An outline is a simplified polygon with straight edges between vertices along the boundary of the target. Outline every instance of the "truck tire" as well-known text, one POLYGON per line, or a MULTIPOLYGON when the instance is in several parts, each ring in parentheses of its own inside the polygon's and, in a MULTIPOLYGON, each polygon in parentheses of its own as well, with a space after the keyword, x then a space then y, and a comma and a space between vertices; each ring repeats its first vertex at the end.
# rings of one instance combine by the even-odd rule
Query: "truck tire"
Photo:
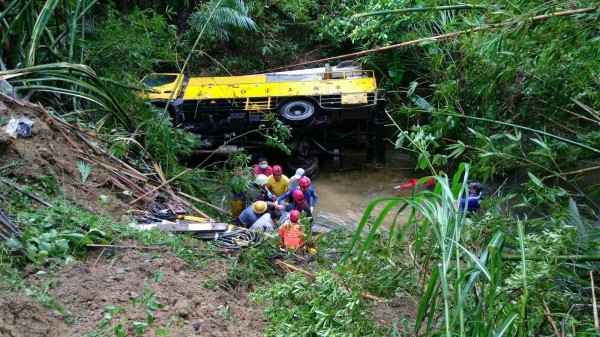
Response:
MULTIPOLYGON (((164 118, 167 120, 171 121, 173 127, 177 127, 182 121, 180 117, 178 112, 171 106, 170 105, 167 109, 167 113, 165 117, 164 118)), ((154 104, 155 107, 158 111, 158 120, 162 120, 163 119, 163 114, 165 107, 164 105, 158 104, 154 104)))
POLYGON ((282 105, 280 109, 280 114, 283 121, 292 126, 304 126, 310 124, 314 120, 315 116, 315 108, 314 104, 309 101, 305 100, 292 100, 282 105))
POLYGON ((302 168, 306 171, 304 175, 311 179, 316 178, 319 172, 319 168, 318 159, 316 156, 300 156, 289 160, 288 165, 290 172, 295 172, 298 168, 302 168))

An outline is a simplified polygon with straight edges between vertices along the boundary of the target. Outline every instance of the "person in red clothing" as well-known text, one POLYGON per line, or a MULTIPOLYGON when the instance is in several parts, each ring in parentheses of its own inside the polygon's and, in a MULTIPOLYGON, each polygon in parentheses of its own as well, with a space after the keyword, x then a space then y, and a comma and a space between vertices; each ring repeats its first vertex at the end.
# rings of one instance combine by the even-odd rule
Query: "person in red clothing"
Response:
POLYGON ((297 189, 292 193, 293 201, 285 207, 285 210, 289 212, 295 210, 299 212, 306 212, 307 217, 309 218, 311 223, 313 222, 312 211, 310 206, 304 197, 306 196, 301 190, 297 189))
POLYGON ((266 157, 262 156, 258 158, 258 162, 256 166, 253 169, 254 176, 255 175, 263 174, 268 177, 273 174, 273 172, 272 167, 268 165, 268 162, 266 157))
POLYGON ((300 212, 297 210, 293 210, 290 214, 289 221, 282 225, 279 231, 279 234, 282 239, 283 247, 287 250, 292 250, 296 251, 302 246, 304 242, 302 238, 304 231, 298 222, 300 217, 300 212))

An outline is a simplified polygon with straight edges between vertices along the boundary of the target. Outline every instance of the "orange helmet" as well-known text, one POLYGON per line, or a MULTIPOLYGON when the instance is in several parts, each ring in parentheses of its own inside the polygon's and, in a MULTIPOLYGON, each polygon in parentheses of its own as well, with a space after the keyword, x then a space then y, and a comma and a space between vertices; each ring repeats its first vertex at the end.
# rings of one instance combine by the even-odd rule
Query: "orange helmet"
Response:
POLYGON ((302 200, 304 198, 304 194, 301 190, 297 189, 293 191, 292 196, 294 200, 302 200))
POLYGON ((290 213, 290 221, 293 222, 297 222, 300 216, 300 212, 297 210, 292 210, 290 213))
POLYGON ((310 180, 308 178, 304 177, 300 179, 299 178, 298 185, 301 187, 305 188, 310 186, 310 180))

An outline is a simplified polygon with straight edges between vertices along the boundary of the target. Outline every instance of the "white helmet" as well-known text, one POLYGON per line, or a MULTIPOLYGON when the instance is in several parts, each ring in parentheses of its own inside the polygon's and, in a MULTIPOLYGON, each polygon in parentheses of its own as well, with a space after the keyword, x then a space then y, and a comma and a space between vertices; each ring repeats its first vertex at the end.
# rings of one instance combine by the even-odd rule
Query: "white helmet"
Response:
POLYGON ((258 174, 255 179, 255 183, 260 186, 261 186, 268 183, 268 178, 267 176, 263 174, 258 174))

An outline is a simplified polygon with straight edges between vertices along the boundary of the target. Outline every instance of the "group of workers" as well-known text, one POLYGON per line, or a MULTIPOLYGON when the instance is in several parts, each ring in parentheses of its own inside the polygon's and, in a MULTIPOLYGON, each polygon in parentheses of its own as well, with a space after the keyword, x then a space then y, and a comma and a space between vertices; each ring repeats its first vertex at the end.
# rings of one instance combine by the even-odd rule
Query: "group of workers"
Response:
MULTIPOLYGON (((318 199, 316 192, 311 186, 310 178, 304 176, 304 171, 301 167, 296 170, 295 175, 290 178, 283 174, 282 166, 278 165, 270 166, 265 157, 260 157, 257 164, 253 167, 254 180, 251 191, 232 191, 232 212, 239 226, 262 232, 268 232, 276 230, 281 222, 279 230, 283 245, 287 249, 297 249, 302 243, 303 230, 299 223, 302 213, 312 224, 313 211, 318 199), (247 206, 246 201, 252 202, 247 206)), ((482 198, 482 185, 478 182, 470 182, 468 186, 469 195, 458 203, 460 211, 474 212, 479 209, 482 198)), ((236 178, 241 179, 242 174, 240 170, 236 178)), ((417 184, 413 184, 412 189, 417 184)))
MULTIPOLYGON (((310 179, 304 176, 304 169, 298 168, 291 179, 284 175, 281 165, 275 165, 271 167, 265 157, 260 157, 253 171, 255 177, 251 192, 233 190, 231 203, 233 216, 237 219, 237 225, 259 231, 268 232, 277 229, 278 223, 283 222, 278 232, 282 238, 282 242, 285 248, 295 250, 301 245, 303 230, 299 223, 303 211, 307 219, 312 223, 312 212, 318 200, 318 196, 312 187, 310 179), (246 201, 253 201, 247 205, 246 201)), ((238 179, 242 175, 238 173, 238 179)))

